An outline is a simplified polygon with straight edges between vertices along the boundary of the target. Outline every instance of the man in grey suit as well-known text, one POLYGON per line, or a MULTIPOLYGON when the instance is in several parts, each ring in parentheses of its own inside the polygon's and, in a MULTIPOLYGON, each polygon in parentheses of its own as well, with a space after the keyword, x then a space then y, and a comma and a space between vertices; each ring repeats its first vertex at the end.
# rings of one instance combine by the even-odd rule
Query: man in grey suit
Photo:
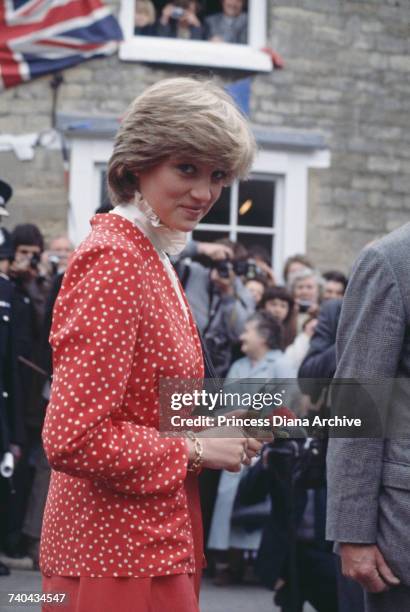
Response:
MULTIPOLYGON (((366 591, 366 609, 372 612, 410 612, 410 436, 399 437, 394 435, 360 438, 334 438, 329 441, 327 466, 328 472, 328 495, 327 538, 338 543, 344 575, 357 580, 366 591)), ((336 343, 337 367, 335 378, 368 379, 381 382, 383 390, 377 403, 389 408, 389 423, 401 415, 405 428, 410 414, 410 223, 363 249, 355 264, 344 300, 336 343)))

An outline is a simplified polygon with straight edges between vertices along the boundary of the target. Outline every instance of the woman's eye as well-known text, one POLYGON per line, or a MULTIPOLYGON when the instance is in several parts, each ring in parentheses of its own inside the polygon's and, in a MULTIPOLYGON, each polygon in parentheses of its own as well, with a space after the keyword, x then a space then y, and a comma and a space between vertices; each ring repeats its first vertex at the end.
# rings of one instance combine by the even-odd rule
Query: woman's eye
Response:
POLYGON ((181 172, 185 174, 190 175, 194 174, 196 170, 195 166, 191 164, 180 164, 179 163, 178 168, 181 172))
POLYGON ((214 180, 218 181, 222 181, 227 179, 227 173, 221 170, 218 170, 214 172, 212 176, 214 180))

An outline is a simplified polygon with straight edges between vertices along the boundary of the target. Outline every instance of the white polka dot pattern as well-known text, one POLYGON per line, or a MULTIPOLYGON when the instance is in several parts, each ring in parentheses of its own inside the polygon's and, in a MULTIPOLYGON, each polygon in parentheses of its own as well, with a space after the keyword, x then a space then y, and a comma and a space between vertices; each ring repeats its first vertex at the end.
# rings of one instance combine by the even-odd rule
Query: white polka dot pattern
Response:
POLYGON ((96 215, 92 220, 92 232, 73 255, 55 306, 51 336, 54 371, 52 390, 43 431, 44 448, 53 470, 43 523, 39 566, 45 575, 109 577, 114 576, 142 577, 194 572, 192 532, 184 483, 186 475, 187 453, 185 441, 177 438, 161 438, 157 430, 159 419, 159 377, 198 378, 203 376, 202 352, 192 315, 188 325, 172 284, 152 244, 131 222, 116 215, 96 215))

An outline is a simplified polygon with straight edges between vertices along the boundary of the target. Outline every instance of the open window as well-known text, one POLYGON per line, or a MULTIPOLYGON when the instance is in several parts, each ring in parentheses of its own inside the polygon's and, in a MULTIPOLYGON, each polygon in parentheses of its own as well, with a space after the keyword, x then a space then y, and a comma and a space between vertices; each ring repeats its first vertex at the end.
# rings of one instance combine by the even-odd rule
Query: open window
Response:
POLYGON ((164 0, 122 0, 120 16, 120 20, 124 35, 124 41, 120 46, 119 56, 122 60, 210 67, 219 67, 258 71, 272 71, 272 63, 270 57, 261 50, 266 44, 267 0, 175 0, 171 3, 164 0))

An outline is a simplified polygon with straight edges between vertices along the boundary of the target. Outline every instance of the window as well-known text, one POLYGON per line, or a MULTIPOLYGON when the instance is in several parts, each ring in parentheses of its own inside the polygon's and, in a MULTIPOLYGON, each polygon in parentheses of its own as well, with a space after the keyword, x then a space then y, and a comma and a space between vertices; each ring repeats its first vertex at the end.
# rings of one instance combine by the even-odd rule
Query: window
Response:
POLYGON ((253 174, 248 181, 233 184, 229 189, 224 190, 221 197, 208 214, 193 233, 193 238, 199 241, 215 240, 219 238, 228 237, 232 240, 240 242, 247 247, 253 246, 257 244, 265 247, 273 261, 275 260, 275 236, 276 232, 275 221, 275 191, 276 177, 272 175, 253 174))
MULTIPOLYGON (((167 28, 161 30, 162 34, 158 35, 158 21, 153 25, 151 16, 148 22, 144 17, 135 31, 136 7, 136 0, 122 0, 120 16, 120 20, 124 35, 124 41, 120 46, 119 55, 121 60, 213 67, 220 67, 256 71, 272 71, 272 63, 270 57, 261 50, 266 44, 267 0, 248 0, 247 11, 243 10, 242 19, 247 18, 247 35, 243 45, 238 41, 243 39, 242 34, 234 37, 235 43, 227 42, 211 42, 201 39, 211 30, 204 28, 205 33, 196 28, 189 29, 189 34, 181 32, 181 36, 191 36, 194 31, 193 38, 179 38, 174 31, 178 25, 177 10, 174 19, 168 20, 167 28)), ((219 0, 208 0, 204 3, 205 11, 201 18, 201 24, 205 26, 207 22, 206 18, 216 14, 220 8, 219 0)), ((148 5, 155 5, 156 16, 160 16, 167 2, 163 0, 156 0, 148 5)), ((182 0, 175 0, 175 5, 179 4, 182 0)))

